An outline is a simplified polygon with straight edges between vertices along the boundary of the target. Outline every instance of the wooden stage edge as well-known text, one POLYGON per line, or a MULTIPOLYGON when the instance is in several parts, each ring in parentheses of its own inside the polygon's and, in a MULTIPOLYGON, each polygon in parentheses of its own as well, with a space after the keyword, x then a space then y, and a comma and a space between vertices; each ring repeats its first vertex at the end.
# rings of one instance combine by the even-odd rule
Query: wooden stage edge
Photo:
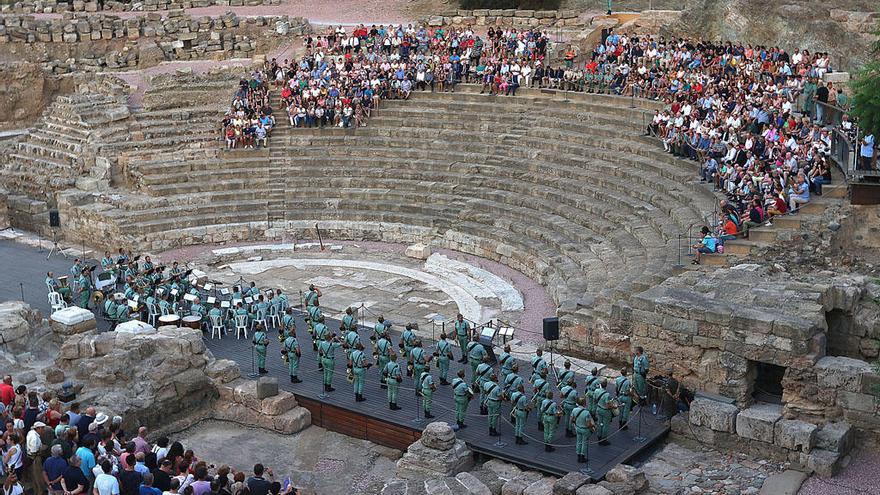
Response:
MULTIPOLYGON (((391 448, 405 451, 410 444, 420 439, 422 431, 430 421, 424 419, 419 423, 413 422, 411 427, 367 416, 359 412, 327 403, 295 392, 294 396, 301 405, 310 411, 312 424, 347 436, 368 441, 391 448)), ((537 462, 531 462, 527 459, 511 455, 511 451, 499 447, 479 445, 465 441, 469 448, 473 451, 527 468, 558 476, 564 476, 568 471, 553 465, 537 462)), ((629 449, 617 459, 617 463, 626 463, 640 455, 665 437, 670 430, 668 426, 664 429, 650 432, 638 448, 629 449)), ((593 479, 597 481, 604 476, 593 479)))

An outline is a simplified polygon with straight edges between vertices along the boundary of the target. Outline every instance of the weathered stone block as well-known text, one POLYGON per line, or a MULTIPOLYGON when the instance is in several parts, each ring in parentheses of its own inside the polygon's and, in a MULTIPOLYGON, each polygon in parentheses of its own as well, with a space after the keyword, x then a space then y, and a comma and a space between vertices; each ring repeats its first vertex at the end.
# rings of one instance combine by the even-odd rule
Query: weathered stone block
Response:
POLYGON ((750 439, 769 443, 773 443, 774 435, 774 428, 777 421, 781 419, 782 415, 782 406, 771 404, 758 404, 740 411, 736 418, 736 432, 739 436, 750 439))
POLYGON ((555 482, 553 489, 553 495, 576 495, 578 488, 590 482, 590 478, 585 475, 578 472, 570 472, 555 482))
POLYGON ((689 417, 692 424, 699 426, 704 426, 715 431, 731 433, 735 432, 736 419, 739 409, 734 405, 708 399, 704 398, 697 398, 692 403, 689 417))
POLYGON ((871 372, 871 367, 867 362, 860 360, 851 358, 835 356, 825 356, 816 363, 815 368, 817 375, 817 382, 820 387, 853 392, 860 392, 860 374, 871 372))
POLYGON ((614 493, 608 489, 600 485, 593 484, 589 484, 581 487, 577 490, 576 495, 614 495, 614 493))
POLYGON ((446 451, 450 449, 454 446, 456 438, 455 433, 448 423, 444 422, 432 422, 427 425, 422 434, 421 440, 425 447, 446 451))
POLYGON ((275 396, 279 393, 278 382, 276 378, 272 377, 264 377, 259 378, 257 381, 256 390, 256 397, 261 400, 266 398, 275 396))
POLYGON ((852 447, 854 436, 854 431, 851 425, 844 421, 824 424, 826 425, 816 432, 816 442, 815 447, 818 449, 845 454, 849 452, 852 447))
POLYGON ((262 399, 262 413, 271 416, 277 416, 297 407, 297 401, 292 393, 281 390, 276 395, 262 399))
POLYGON ((834 476, 840 471, 840 467, 841 454, 824 450, 816 449, 811 452, 800 454, 800 464, 820 477, 827 478, 834 476))
POLYGON ((798 420, 788 420, 782 419, 775 424, 774 433, 774 444, 793 451, 810 452, 814 446, 817 427, 813 424, 798 420))
POLYGON ((206 372, 210 378, 219 381, 219 383, 224 384, 231 382, 241 376, 240 369, 237 363, 231 360, 225 359, 217 359, 206 368, 206 372))
POLYGON ((490 489, 481 481, 469 472, 461 472, 456 475, 456 479, 464 489, 468 495, 492 495, 490 489))

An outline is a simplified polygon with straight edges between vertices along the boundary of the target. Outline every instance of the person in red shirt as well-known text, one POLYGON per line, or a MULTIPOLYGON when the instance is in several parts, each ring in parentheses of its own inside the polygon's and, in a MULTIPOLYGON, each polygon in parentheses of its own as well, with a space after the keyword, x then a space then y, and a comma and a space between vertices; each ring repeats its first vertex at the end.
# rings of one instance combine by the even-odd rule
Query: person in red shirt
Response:
POLYGON ((14 389, 11 375, 6 375, 3 379, 2 383, 0 383, 0 401, 6 406, 8 406, 14 402, 15 398, 15 393, 14 389))

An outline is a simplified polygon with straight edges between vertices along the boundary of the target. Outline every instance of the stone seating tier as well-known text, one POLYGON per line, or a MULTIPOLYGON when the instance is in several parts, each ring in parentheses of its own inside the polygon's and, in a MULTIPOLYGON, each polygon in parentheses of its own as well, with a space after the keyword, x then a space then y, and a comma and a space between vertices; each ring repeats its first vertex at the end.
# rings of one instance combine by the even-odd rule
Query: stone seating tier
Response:
POLYGON ((466 87, 455 94, 417 93, 410 102, 384 101, 366 127, 358 129, 292 129, 282 113, 267 150, 218 151, 217 115, 206 105, 154 108, 136 113, 134 134, 145 142, 163 145, 177 138, 168 130, 185 115, 197 129, 185 129, 190 146, 177 153, 144 151, 128 163, 128 170, 141 198, 88 209, 89 218, 106 218, 106 230, 120 230, 124 241, 143 249, 156 250, 197 243, 288 237, 314 238, 314 223, 318 221, 329 238, 407 242, 425 241, 499 261, 536 278, 569 311, 593 303, 606 312, 613 301, 662 282, 671 272, 679 235, 712 208, 712 194, 693 184, 696 165, 659 153, 655 142, 638 137, 651 108, 628 108, 628 100, 604 96, 533 91, 516 98, 486 97, 466 87))

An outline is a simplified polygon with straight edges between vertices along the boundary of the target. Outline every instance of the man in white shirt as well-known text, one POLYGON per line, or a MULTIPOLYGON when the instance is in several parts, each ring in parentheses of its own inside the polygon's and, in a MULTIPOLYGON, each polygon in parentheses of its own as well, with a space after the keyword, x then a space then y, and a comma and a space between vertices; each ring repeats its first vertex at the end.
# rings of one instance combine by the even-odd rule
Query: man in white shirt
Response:
POLYGON ((120 492, 119 485, 117 478, 111 474, 113 469, 112 463, 108 460, 104 460, 101 465, 102 473, 97 476, 94 483, 93 495, 119 495, 120 492))
POLYGON ((31 460, 31 479, 33 480, 35 493, 44 493, 46 488, 43 482, 42 470, 43 460, 40 454, 43 444, 41 440, 41 435, 46 426, 44 422, 38 421, 33 424, 31 429, 26 436, 26 451, 27 455, 31 460))
POLYGON ((19 483, 14 470, 11 470, 4 482, 3 487, 3 495, 24 495, 24 490, 20 483, 19 483))

